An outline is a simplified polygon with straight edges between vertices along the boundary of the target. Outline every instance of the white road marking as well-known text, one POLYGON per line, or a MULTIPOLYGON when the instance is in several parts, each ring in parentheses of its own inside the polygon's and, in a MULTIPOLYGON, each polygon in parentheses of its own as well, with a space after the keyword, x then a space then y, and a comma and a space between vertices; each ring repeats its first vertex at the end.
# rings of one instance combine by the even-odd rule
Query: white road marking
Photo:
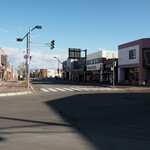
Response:
POLYGON ((79 88, 77 87, 71 87, 69 88, 50 88, 44 89, 46 88, 41 88, 42 91, 47 92, 51 92, 49 91, 55 92, 62 91, 60 92, 72 91, 70 92, 75 91, 81 91, 79 92, 84 91, 117 91, 122 90, 124 89, 116 88, 104 88, 106 87, 102 88, 104 87, 100 88, 96 88, 92 87, 93 88, 89 87, 86 88, 82 87, 84 88, 80 87, 79 88))
POLYGON ((92 89, 88 88, 79 88, 86 91, 90 91, 92 89))
POLYGON ((82 91, 82 89, 80 88, 71 88, 73 87, 69 88, 76 91, 82 91))
POLYGON ((54 92, 57 92, 57 90, 50 88, 47 89, 54 92))
POLYGON ((50 91, 43 88, 40 88, 41 90, 45 92, 49 92, 50 91))
POLYGON ((73 91, 75 91, 69 88, 63 88, 64 90, 73 91))
POLYGON ((57 90, 62 91, 67 91, 59 88, 58 88, 54 88, 57 90))

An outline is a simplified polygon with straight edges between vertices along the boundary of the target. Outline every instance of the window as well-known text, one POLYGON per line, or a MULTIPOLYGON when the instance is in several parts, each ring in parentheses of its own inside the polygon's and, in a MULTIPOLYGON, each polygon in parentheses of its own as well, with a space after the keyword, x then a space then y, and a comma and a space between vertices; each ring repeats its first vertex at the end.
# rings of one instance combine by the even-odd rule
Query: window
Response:
POLYGON ((136 49, 132 50, 130 50, 129 53, 129 59, 136 59, 136 49))
POLYGON ((107 59, 105 58, 97 58, 95 59, 87 60, 87 65, 95 64, 102 63, 104 59, 105 60, 107 59))
POLYGON ((144 65, 149 66, 150 66, 150 49, 148 48, 147 48, 143 49, 144 62, 143 60, 144 65))

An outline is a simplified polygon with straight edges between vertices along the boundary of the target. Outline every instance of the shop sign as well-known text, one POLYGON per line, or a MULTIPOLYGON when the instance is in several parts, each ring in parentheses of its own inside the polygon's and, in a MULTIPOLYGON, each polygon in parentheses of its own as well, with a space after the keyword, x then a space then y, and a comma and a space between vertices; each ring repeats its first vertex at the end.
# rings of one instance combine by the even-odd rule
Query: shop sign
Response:
POLYGON ((95 70, 96 68, 96 66, 87 66, 87 69, 90 70, 95 70))

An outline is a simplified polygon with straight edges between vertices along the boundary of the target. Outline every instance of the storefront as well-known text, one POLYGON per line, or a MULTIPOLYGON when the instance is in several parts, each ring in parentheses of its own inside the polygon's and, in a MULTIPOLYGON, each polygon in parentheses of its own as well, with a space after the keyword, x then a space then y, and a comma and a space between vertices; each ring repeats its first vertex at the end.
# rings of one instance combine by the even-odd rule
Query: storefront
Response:
POLYGON ((0 80, 3 80, 4 74, 4 70, 1 66, 0 68, 0 80))
POLYGON ((109 78, 113 78, 110 76, 112 75, 111 66, 113 64, 109 64, 109 66, 104 66, 104 62, 110 59, 114 58, 118 58, 118 52, 116 51, 111 51, 101 50, 103 51, 99 51, 88 55, 87 60, 87 72, 88 76, 87 76, 89 80, 103 82, 112 80, 109 78))
POLYGON ((119 83, 127 83, 144 85, 145 84, 150 84, 150 38, 144 38, 146 39, 142 39, 119 45, 118 50, 119 57, 118 64, 118 79, 119 83))
POLYGON ((113 80, 113 76, 114 74, 115 83, 117 83, 118 75, 118 59, 107 59, 109 60, 105 60, 103 64, 103 80, 104 82, 110 84, 108 83, 112 84, 113 80))

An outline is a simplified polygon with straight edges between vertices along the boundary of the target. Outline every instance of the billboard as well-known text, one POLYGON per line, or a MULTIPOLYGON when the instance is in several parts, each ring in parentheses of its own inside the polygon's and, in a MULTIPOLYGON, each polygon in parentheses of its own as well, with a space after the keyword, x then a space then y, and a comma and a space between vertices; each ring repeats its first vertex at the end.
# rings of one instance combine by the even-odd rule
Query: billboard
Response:
POLYGON ((68 50, 69 54, 69 57, 67 58, 72 59, 80 59, 81 57, 81 49, 75 48, 69 48, 69 52, 68 50))

